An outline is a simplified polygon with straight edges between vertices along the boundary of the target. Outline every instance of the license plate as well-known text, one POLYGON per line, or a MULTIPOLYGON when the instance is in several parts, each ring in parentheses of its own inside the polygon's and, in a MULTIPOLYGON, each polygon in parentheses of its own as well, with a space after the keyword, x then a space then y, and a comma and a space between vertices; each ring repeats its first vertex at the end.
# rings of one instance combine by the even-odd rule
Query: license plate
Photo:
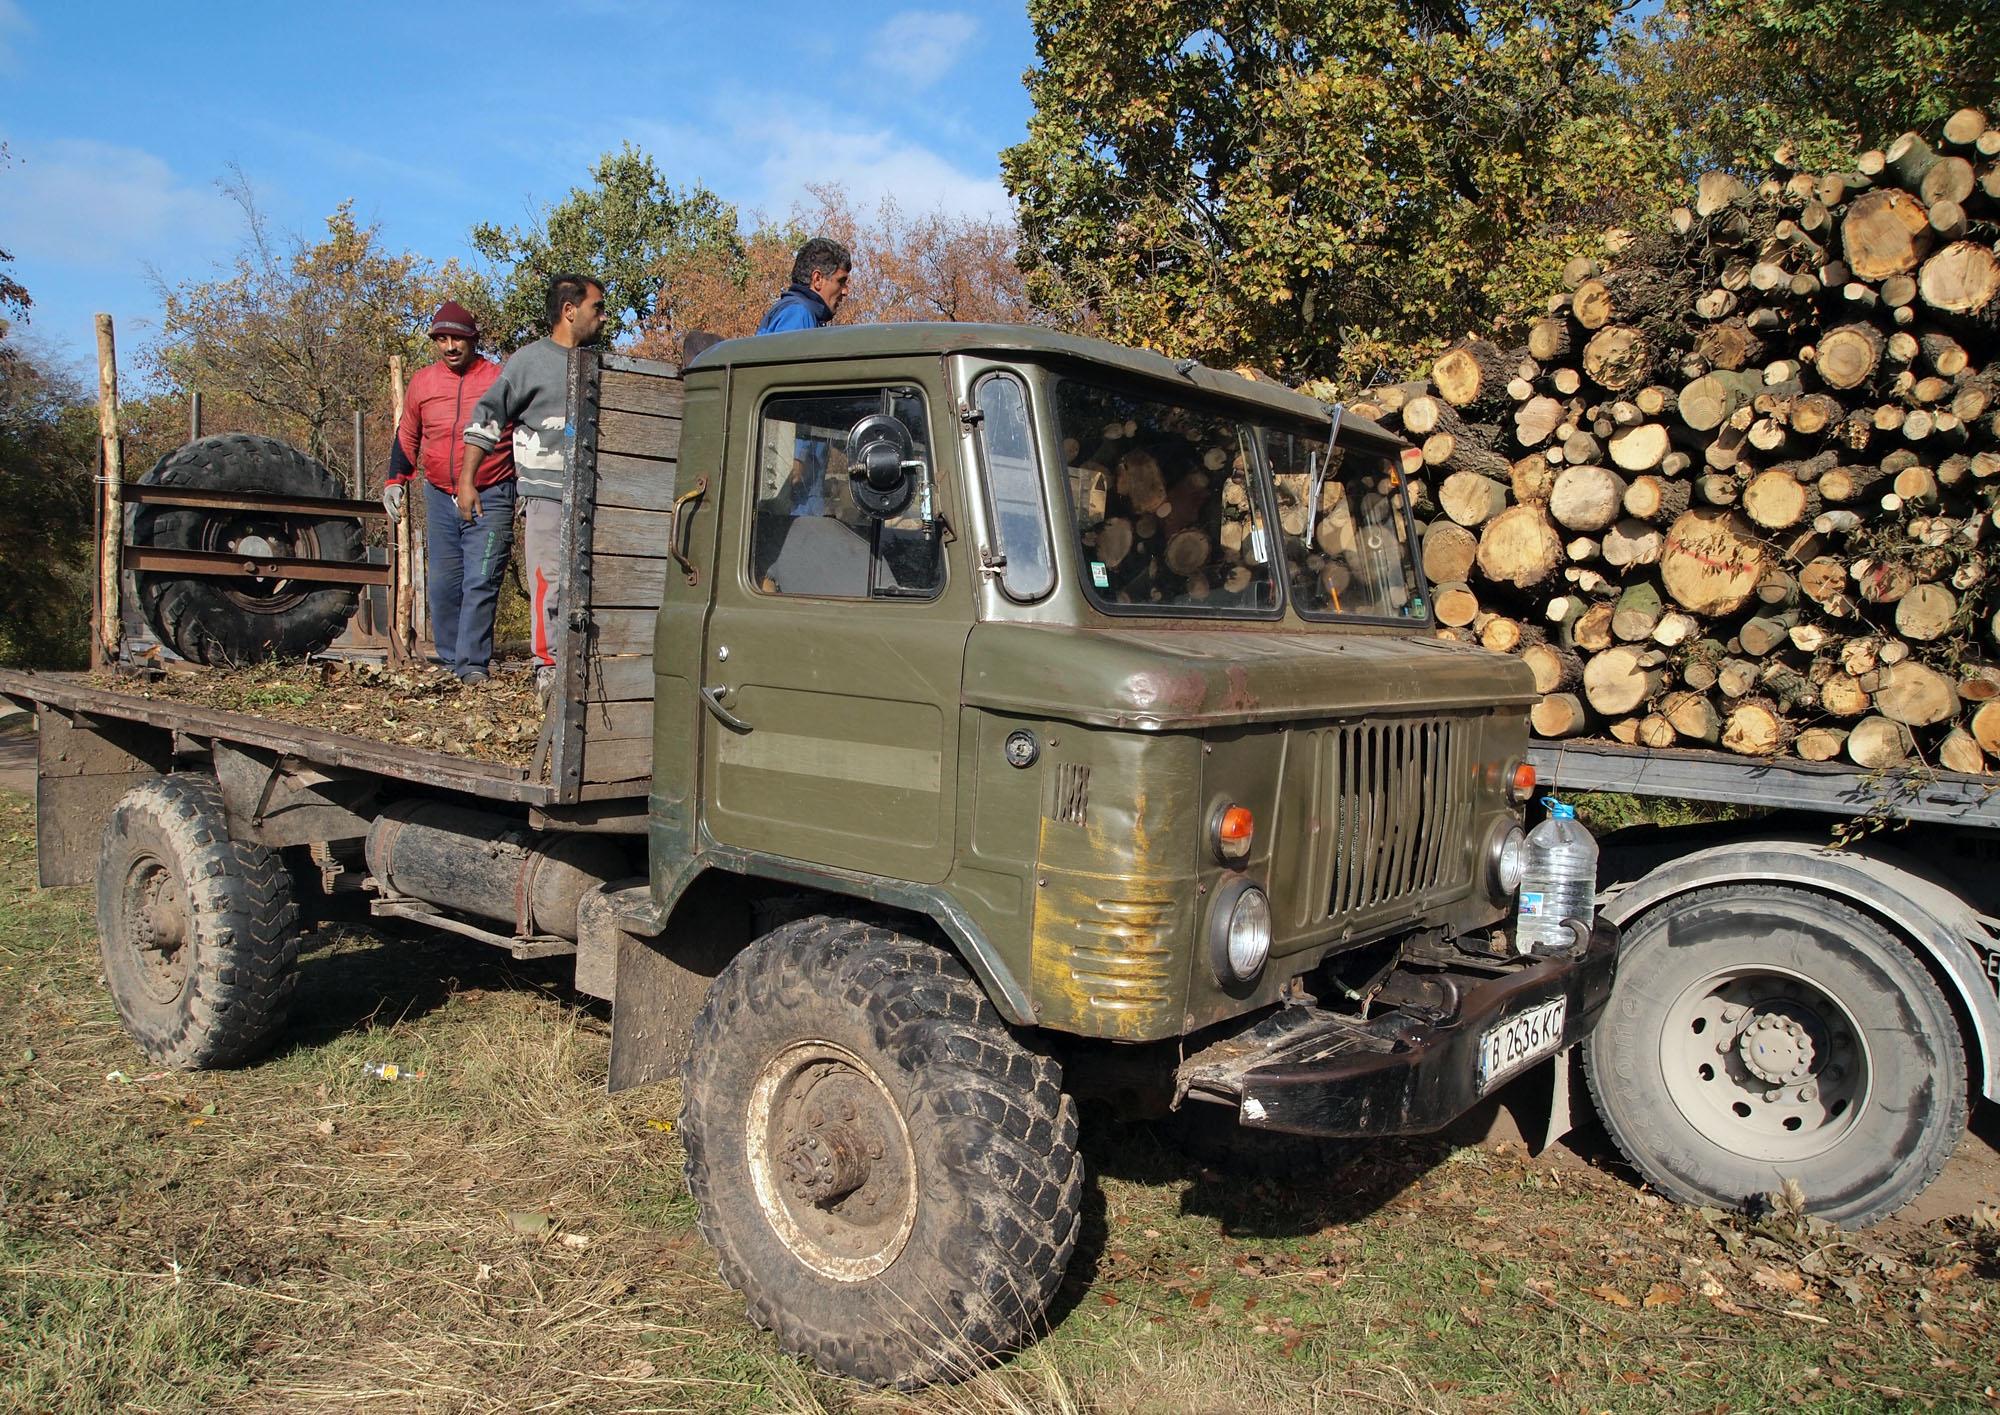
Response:
POLYGON ((1486 1031, 1480 1041, 1477 1075, 1478 1090, 1482 1093, 1496 1082, 1555 1052, 1561 1043, 1566 1015, 1566 998, 1559 997, 1501 1021, 1486 1031))

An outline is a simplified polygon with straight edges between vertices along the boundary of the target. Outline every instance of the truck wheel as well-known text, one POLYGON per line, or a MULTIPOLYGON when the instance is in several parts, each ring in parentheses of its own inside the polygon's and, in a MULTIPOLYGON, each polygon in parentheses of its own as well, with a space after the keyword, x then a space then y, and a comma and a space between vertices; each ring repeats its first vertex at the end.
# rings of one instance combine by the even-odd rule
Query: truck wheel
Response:
POLYGON ((792 1352, 860 1380, 906 1388, 967 1376, 1028 1338, 1053 1296, 1076 1243, 1082 1184, 1075 1103, 1062 1091, 1060 1067, 1013 1036, 958 961, 940 948, 878 925, 816 914, 778 927, 745 950, 719 975, 695 1024, 684 1080, 683 1141, 702 1234, 718 1254, 721 1273, 747 1300, 749 1314, 792 1352))
MULTIPOLYGON (((308 656, 329 646, 351 617, 359 595, 356 589, 318 582, 217 574, 179 574, 145 571, 134 575, 138 603, 160 639, 189 661, 223 666, 308 656)), ((355 519, 243 509, 204 509, 140 505, 132 511, 131 538, 135 544, 161 549, 227 552, 249 559, 302 558, 360 561, 364 554, 360 525, 355 519)), ((229 433, 189 443, 169 453, 140 480, 142 485, 308 497, 342 497, 346 492, 325 467, 296 448, 272 438, 229 433)))
POLYGON ((1628 1159, 1661 1193, 1684 1203, 1742 1207, 1794 1180, 1805 1190, 1807 1212, 1846 1226, 1864 1227, 1904 1207, 1938 1175, 1967 1123, 1966 1058, 1954 1016, 1938 985, 1909 949, 1867 914, 1815 892, 1777 884, 1742 884, 1692 890, 1646 912, 1628 927, 1610 1008, 1584 1047, 1585 1074, 1607 1128, 1628 1159))
POLYGON ((281 1028, 294 991, 298 933, 289 874, 278 852, 230 840, 219 789, 212 777, 181 772, 155 779, 130 790, 116 805, 107 824, 97 877, 97 918, 104 977, 127 1031, 145 1054, 159 1063, 187 1070, 239 1065, 263 1051, 281 1028))

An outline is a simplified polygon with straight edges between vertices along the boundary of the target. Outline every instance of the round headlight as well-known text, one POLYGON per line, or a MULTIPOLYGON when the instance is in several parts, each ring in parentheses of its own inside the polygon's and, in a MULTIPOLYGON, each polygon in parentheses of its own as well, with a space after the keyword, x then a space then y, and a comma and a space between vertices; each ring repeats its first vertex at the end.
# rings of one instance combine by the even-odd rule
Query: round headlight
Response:
POLYGON ((1218 900, 1217 923, 1221 926, 1214 931, 1214 961, 1219 978, 1225 985, 1248 982, 1258 975, 1268 958, 1271 944, 1271 915, 1268 897, 1262 889, 1247 884, 1218 900))
POLYGON ((1512 895, 1520 885, 1526 862, 1526 834, 1522 826, 1517 823, 1512 825, 1497 839, 1491 862, 1493 882, 1497 893, 1502 896, 1512 895))

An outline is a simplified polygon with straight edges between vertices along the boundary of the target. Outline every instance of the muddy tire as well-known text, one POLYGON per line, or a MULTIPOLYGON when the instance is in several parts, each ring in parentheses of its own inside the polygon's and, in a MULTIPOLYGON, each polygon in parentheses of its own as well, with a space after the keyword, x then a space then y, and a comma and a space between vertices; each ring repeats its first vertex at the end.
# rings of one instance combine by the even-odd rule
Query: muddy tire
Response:
POLYGON ((792 1352, 863 1381, 905 1388, 966 1377, 1031 1337, 1054 1295, 1076 1243, 1082 1185, 1075 1103, 1062 1091, 1060 1067, 1013 1036, 957 960, 940 948, 876 924, 816 915, 789 922, 760 938, 722 971, 694 1025, 682 1116, 688 1183, 724 1279, 746 1297, 749 1315, 792 1352))
POLYGON ((1744 1209, 1796 1179, 1812 1214, 1846 1226, 1863 1228, 1912 1201, 1940 1172, 1965 1128, 1968 1090, 1965 1054, 1953 1012, 1935 980, 1901 940, 1860 910, 1810 890, 1762 883, 1707 887, 1665 901, 1629 924, 1610 1007, 1583 1049, 1586 1078, 1607 1128, 1632 1165, 1660 1192, 1685 1203, 1744 1209))
MULTIPOLYGON (((305 657, 325 649, 341 632, 358 603, 356 589, 317 582, 232 576, 138 572, 133 578, 137 602, 160 640, 189 661, 221 666, 305 657)), ((301 558, 359 561, 365 556, 360 525, 355 519, 253 511, 141 506, 132 509, 130 527, 132 543, 155 548, 242 553, 246 559, 301 558)), ((230 433, 187 444, 164 456, 139 484, 308 497, 343 497, 346 491, 326 468, 294 447, 272 438, 230 433)))
POLYGON ((97 920, 105 979, 127 1031, 143 1052, 157 1063, 186 1070, 240 1065, 262 1053, 282 1028, 293 993, 299 937, 290 877, 279 852, 230 840, 219 790, 212 777, 182 772, 149 781, 121 797, 107 824, 97 877, 97 920))

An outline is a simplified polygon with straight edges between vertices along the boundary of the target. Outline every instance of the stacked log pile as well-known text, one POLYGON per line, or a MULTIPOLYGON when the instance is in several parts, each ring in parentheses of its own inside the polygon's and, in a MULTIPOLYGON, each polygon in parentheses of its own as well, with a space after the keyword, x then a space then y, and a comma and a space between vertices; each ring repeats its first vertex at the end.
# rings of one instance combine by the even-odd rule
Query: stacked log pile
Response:
POLYGON ((1934 135, 1906 134, 1840 172, 1784 171, 1754 186, 1712 174, 1658 232, 1607 238, 1605 263, 1578 259, 1518 350, 1471 338, 1438 358, 1427 382, 1371 388, 1360 410, 1403 432, 1423 456, 1414 480, 1436 613, 1445 633, 1524 658, 1542 694, 1532 725, 1545 738, 1599 735, 1649 747, 1690 746, 1882 767, 1913 761, 1965 772, 2000 767, 2000 601, 1992 566, 2000 521, 2000 126, 1966 109, 1934 135))

